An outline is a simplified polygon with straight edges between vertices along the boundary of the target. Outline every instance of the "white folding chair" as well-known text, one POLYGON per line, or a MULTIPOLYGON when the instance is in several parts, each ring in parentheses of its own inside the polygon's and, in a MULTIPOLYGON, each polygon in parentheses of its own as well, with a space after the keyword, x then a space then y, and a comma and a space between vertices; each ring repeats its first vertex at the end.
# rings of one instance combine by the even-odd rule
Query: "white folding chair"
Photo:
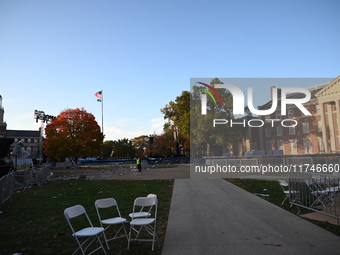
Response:
POLYGON ((135 199, 133 207, 132 219, 130 223, 130 228, 128 242, 128 249, 129 249, 131 241, 146 241, 152 242, 152 250, 154 250, 154 245, 156 238, 156 224, 158 201, 156 196, 151 196, 147 197, 140 197, 135 199), (150 215, 149 217, 142 218, 134 217, 135 213, 138 212, 140 207, 150 207, 153 209, 149 211, 150 215))
POLYGON ((85 255, 85 253, 92 243, 97 240, 99 242, 99 246, 91 251, 88 255, 93 253, 101 248, 105 255, 106 253, 105 249, 100 239, 101 234, 104 232, 104 228, 100 227, 94 227, 91 221, 88 216, 84 207, 80 205, 76 205, 65 209, 64 214, 79 247, 73 254, 74 254, 80 249, 83 255, 85 255), (77 224, 72 224, 72 219, 80 216, 85 217, 87 227, 81 229, 77 229, 80 227, 74 227, 74 225, 78 225, 80 222, 77 221, 77 224))
POLYGON ((316 198, 310 206, 311 207, 322 205, 325 209, 326 206, 328 193, 329 192, 326 187, 325 187, 321 184, 324 183, 324 180, 320 178, 315 179, 311 178, 313 179, 306 179, 305 183, 309 188, 311 192, 311 194, 316 198))
MULTIPOLYGON (((129 216, 131 218, 143 218, 150 217, 150 211, 152 210, 152 206, 151 206, 147 208, 143 207, 141 207, 140 210, 133 213, 130 213, 129 216)), ((153 194, 148 194, 147 197, 153 197, 157 198, 157 195, 153 194)))
POLYGON ((121 217, 121 213, 120 213, 118 205, 115 199, 113 198, 106 198, 104 199, 99 199, 95 201, 95 207, 97 212, 101 227, 105 227, 104 236, 107 247, 109 250, 109 247, 108 242, 122 237, 126 237, 128 240, 128 235, 126 231, 125 225, 124 225, 127 221, 126 219, 121 217), (119 225, 119 229, 118 230, 117 229, 113 238, 108 239, 105 232, 108 228, 115 225, 119 225), (121 230, 125 230, 123 235, 119 235, 121 231, 121 230), (105 217, 111 215, 109 216, 118 215, 115 217, 111 217, 107 218, 105 217), (105 219, 102 219, 103 215, 105 219))
POLYGON ((333 183, 332 182, 330 178, 324 177, 320 177, 318 178, 312 179, 312 183, 314 187, 313 195, 317 197, 317 199, 314 204, 315 205, 322 204, 324 208, 326 205, 327 204, 334 201, 334 197, 339 191, 339 186, 333 183))
MULTIPOLYGON (((296 202, 298 197, 298 191, 290 189, 289 184, 287 181, 283 180, 278 180, 279 184, 281 187, 285 196, 284 200, 282 201, 281 205, 283 205, 287 198, 291 196, 292 199, 291 200, 292 202, 296 202)), ((292 206, 292 205, 293 204, 289 205, 292 206)))

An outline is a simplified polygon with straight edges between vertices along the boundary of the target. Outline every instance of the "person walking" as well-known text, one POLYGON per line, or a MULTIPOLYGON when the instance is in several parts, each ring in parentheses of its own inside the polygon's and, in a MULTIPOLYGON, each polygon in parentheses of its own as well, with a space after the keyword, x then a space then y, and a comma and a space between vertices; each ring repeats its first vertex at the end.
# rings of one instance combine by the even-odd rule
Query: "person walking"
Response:
POLYGON ((141 166, 141 159, 138 157, 137 156, 136 162, 138 171, 141 172, 142 171, 141 166))

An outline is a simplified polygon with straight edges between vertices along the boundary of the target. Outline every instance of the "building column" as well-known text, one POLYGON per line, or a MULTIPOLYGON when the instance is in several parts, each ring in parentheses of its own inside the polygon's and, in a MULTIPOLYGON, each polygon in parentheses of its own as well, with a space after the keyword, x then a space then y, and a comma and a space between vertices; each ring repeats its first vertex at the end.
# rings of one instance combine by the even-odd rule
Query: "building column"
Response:
POLYGON ((340 100, 336 100, 335 103, 336 103, 336 107, 337 121, 337 125, 338 141, 338 146, 337 151, 340 151, 340 100))
POLYGON ((323 101, 321 104, 321 116, 322 138, 324 153, 328 153, 328 150, 327 135, 326 121, 325 114, 325 104, 323 101))
POLYGON ((328 138, 329 136, 329 141, 330 151, 328 152, 334 153, 336 150, 335 146, 335 142, 336 136, 334 128, 334 121, 332 108, 332 104, 330 104, 326 107, 328 107, 328 117, 329 131, 328 138))

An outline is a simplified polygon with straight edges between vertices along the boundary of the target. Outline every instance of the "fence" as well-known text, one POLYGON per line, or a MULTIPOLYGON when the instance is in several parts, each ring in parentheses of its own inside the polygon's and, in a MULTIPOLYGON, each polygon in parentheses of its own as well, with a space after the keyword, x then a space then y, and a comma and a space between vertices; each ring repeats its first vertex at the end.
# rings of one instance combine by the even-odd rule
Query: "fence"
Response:
POLYGON ((50 175, 50 169, 48 166, 44 166, 41 168, 32 168, 24 170, 14 171, 4 176, 0 180, 0 203, 4 203, 11 195, 13 191, 19 189, 23 189, 31 187, 32 185, 36 185, 41 186, 47 180, 50 175))
POLYGON ((14 189, 15 181, 14 173, 13 172, 4 176, 0 179, 0 203, 2 203, 6 201, 11 195, 14 189))
MULTIPOLYGON (((302 170, 306 172, 292 173, 289 174, 289 185, 290 193, 289 197, 290 203, 299 207, 304 208, 324 214, 335 218, 340 219, 340 175, 339 170, 326 173, 319 173, 311 172, 310 169, 305 168, 302 170)), ((326 171, 330 165, 325 165, 324 171, 326 171)))

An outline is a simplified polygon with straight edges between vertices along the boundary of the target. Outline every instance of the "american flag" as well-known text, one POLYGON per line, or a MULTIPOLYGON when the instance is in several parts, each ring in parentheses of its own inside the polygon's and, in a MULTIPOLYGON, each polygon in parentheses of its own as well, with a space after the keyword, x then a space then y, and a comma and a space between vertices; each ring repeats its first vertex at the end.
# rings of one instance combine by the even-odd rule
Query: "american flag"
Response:
POLYGON ((94 96, 96 96, 98 98, 102 98, 102 91, 99 91, 95 93, 94 96))

